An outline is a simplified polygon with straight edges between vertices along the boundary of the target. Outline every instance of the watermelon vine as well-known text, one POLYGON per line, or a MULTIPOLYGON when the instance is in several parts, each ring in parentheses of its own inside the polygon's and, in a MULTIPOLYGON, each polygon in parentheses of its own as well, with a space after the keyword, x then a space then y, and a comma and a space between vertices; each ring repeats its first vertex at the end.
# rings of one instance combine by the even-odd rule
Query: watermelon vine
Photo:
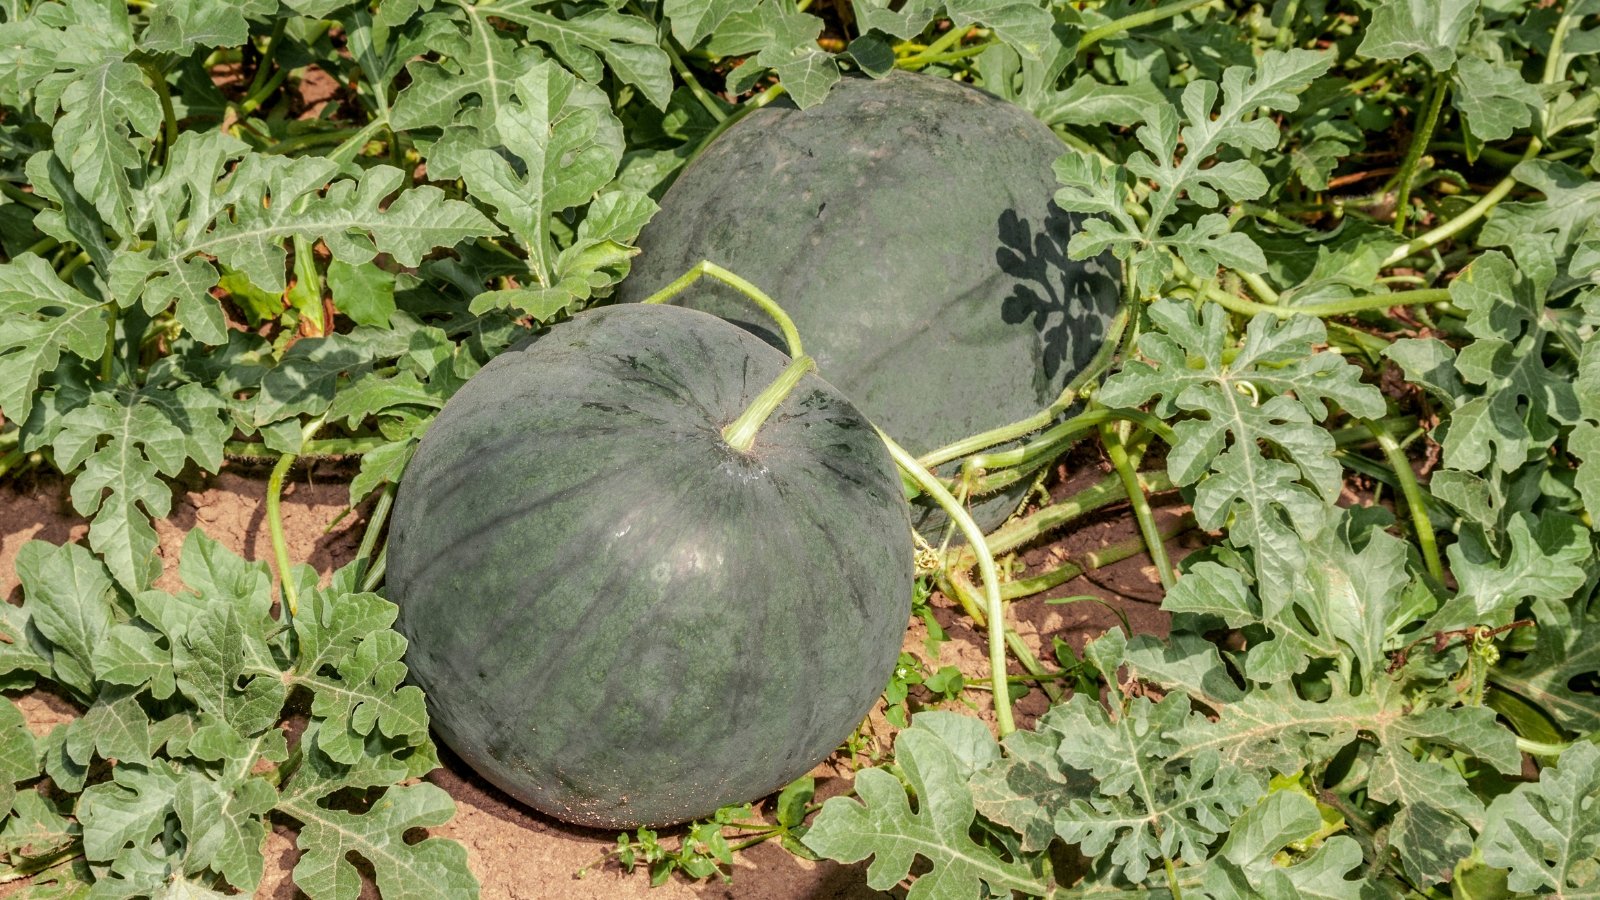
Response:
MULTIPOLYGON (((1600 520, 1600 2, 1488 0, 816 0, 351 0, 14 0, 0 4, 0 479, 57 485, 86 530, 80 542, 25 542, 0 587, 0 687, 57 696, 73 715, 51 729, 0 703, 0 882, 21 897, 242 897, 264 884, 263 842, 277 829, 296 843, 291 878, 307 896, 476 897, 481 877, 463 846, 438 835, 454 801, 422 776, 439 763, 396 605, 389 540, 402 478, 447 401, 527 337, 546 338, 621 300, 751 306, 731 320, 776 332, 798 380, 813 359, 828 379, 833 326, 860 333, 892 294, 932 304, 919 322, 889 322, 873 346, 927 366, 866 372, 854 393, 893 399, 871 414, 911 496, 944 508, 919 512, 916 555, 867 575, 919 584, 910 609, 929 637, 901 653, 887 688, 888 721, 846 739, 854 790, 817 804, 807 778, 756 807, 730 806, 674 834, 641 828, 595 851, 603 866, 649 867, 652 881, 728 876, 736 850, 769 839, 800 855, 856 864, 870 886, 925 898, 1077 895, 1506 897, 1600 892, 1600 520), (1075 578, 1138 556, 1151 566, 1170 633, 1115 628, 1081 646, 1018 633, 1022 604, 1105 602, 1075 578), (248 560, 194 529, 172 563, 160 553, 178 484, 227 468, 260 475, 270 560, 248 560), (279 512, 285 489, 319 459, 344 460, 362 541, 350 563, 320 573, 292 558, 279 512), (841 159, 866 147, 880 89, 918 92, 892 162, 931 146, 917 165, 849 182, 841 159), (919 342, 968 287, 1021 341, 988 358, 997 331, 919 342), (1133 537, 1024 570, 1017 556, 1112 517, 1133 537), (984 672, 940 667, 950 615, 983 633, 984 672), (775 171, 754 136, 833 123, 775 171), (1019 157, 958 157, 983 124, 1019 157), (870 228, 818 251, 828 228, 866 209, 870 228), (1099 468, 1063 494, 1061 462, 1099 468), (678 207, 694 191, 748 207, 678 207), (975 117, 938 111, 957 99, 983 105, 975 117), (785 200, 784 177, 820 179, 785 200), (1029 187, 993 186, 1025 168, 1029 187)), ((773 424, 757 407, 733 441, 773 424)))

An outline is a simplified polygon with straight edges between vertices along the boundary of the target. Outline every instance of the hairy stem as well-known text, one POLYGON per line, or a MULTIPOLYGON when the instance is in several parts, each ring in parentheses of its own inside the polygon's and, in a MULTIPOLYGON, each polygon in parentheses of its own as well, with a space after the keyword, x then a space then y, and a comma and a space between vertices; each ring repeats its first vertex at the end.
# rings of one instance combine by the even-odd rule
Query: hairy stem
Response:
POLYGON ((1444 579, 1444 569, 1439 554, 1435 535, 1426 511, 1422 491, 1409 461, 1400 445, 1387 428, 1377 421, 1363 420, 1362 424, 1375 438, 1395 472, 1428 571, 1434 578, 1442 583, 1444 579))
POLYGON ((1170 592, 1175 584, 1175 576, 1147 498, 1139 482, 1138 474, 1130 461, 1127 451, 1113 424, 1105 423, 1100 428, 1102 442, 1128 496, 1140 531, 1146 544, 1164 591, 1170 592))
POLYGON ((1429 96, 1401 167, 1397 184, 1397 199, 1393 227, 1396 233, 1403 235, 1410 204, 1410 192, 1421 158, 1435 130, 1444 99, 1449 89, 1449 73, 1441 73, 1435 77, 1429 96))
POLYGON ((392 481, 386 484, 374 505, 354 561, 357 567, 357 581, 364 578, 380 534, 383 529, 392 506, 397 487, 396 483, 392 481))
POLYGON ((762 390, 746 410, 722 431, 722 436, 729 446, 742 453, 749 453, 762 426, 795 389, 803 377, 815 369, 814 360, 806 355, 794 359, 772 383, 762 390))
POLYGON ((660 304, 666 302, 684 290, 702 277, 708 276, 737 290, 768 314, 778 325, 784 337, 791 359, 798 360, 805 355, 799 333, 791 318, 771 297, 747 280, 708 260, 702 260, 678 278, 644 300, 644 304, 660 304))
MULTIPOLYGON (((1138 555, 1146 550, 1147 539, 1142 535, 1110 544, 1040 574, 1007 582, 1001 585, 1002 599, 1015 600, 1035 595, 1065 583, 1085 573, 1138 555)), ((1177 520, 1158 530, 1158 536, 1163 542, 1193 529, 1196 525, 1192 513, 1186 513, 1177 520)))
MULTIPOLYGON (((283 454, 269 476, 266 500, 266 513, 284 607, 291 618, 298 613, 298 594, 290 570, 290 561, 281 516, 281 497, 285 478, 299 456, 295 454, 283 454)), ((309 422, 302 431, 301 440, 302 447, 308 443, 323 423, 320 417, 309 422)))
POLYGON ((938 503, 967 540, 970 550, 976 558, 984 590, 989 627, 988 634, 990 673, 994 689, 994 699, 997 729, 1002 737, 1016 730, 1009 695, 1006 690, 1006 676, 1003 603, 1000 596, 998 573, 983 534, 964 507, 956 500, 937 478, 880 428, 878 433, 896 463, 921 489, 938 503))
POLYGON ((142 63, 142 69, 151 82, 158 96, 163 118, 163 135, 161 151, 158 157, 159 162, 164 165, 169 158, 179 135, 178 123, 169 87, 165 73, 159 65, 153 62, 142 63))
POLYGON ((1153 24, 1208 4, 1213 0, 1180 0, 1174 3, 1119 18, 1090 30, 1078 42, 1075 53, 1081 54, 1093 45, 1123 32, 1153 24))
POLYGON ((1077 402, 1086 391, 1086 387, 1096 381, 1112 364, 1128 323, 1132 307, 1125 304, 1113 319, 1097 353, 1088 365, 1072 379, 1050 406, 1023 420, 989 430, 952 443, 923 455, 919 460, 926 467, 933 468, 950 461, 987 448, 1019 439, 1031 433, 1050 426, 1057 416, 1077 402))
MULTIPOLYGON (((380 436, 361 438, 335 438, 306 441, 297 456, 321 458, 362 455, 392 442, 380 436)), ((245 460, 277 460, 280 455, 259 443, 238 441, 228 441, 223 446, 224 456, 245 460)))
POLYGON ((280 512, 281 498, 284 480, 297 458, 294 454, 283 454, 269 476, 266 500, 266 514, 268 521, 270 537, 279 578, 281 595, 285 608, 291 618, 297 613, 298 605, 297 591, 290 573, 290 560, 280 512))

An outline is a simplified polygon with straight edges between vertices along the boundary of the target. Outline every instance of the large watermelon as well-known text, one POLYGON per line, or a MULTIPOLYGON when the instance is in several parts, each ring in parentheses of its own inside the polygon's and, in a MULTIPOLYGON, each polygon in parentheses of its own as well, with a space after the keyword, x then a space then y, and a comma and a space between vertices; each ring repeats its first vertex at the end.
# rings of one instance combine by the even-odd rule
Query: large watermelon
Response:
POLYGON ((860 413, 829 384, 809 374, 763 426, 748 453, 730 448, 720 433, 785 368, 787 357, 745 332, 701 311, 636 305, 590 310, 490 362, 451 398, 420 444, 398 492, 389 541, 387 591, 398 604, 411 675, 426 693, 439 737, 476 770, 513 796, 559 819, 608 828, 661 824, 707 815, 723 805, 757 799, 808 771, 852 731, 888 682, 908 619, 914 550, 900 480, 883 444, 860 413))
MULTIPOLYGON (((893 72, 880 79, 846 78, 817 106, 802 111, 782 102, 751 113, 713 141, 664 194, 660 211, 639 237, 640 255, 618 295, 624 301, 640 301, 705 257, 743 276, 774 297, 793 317, 821 373, 910 451, 921 454, 958 439, 1028 417, 1050 403, 1098 349, 1118 300, 1119 268, 1109 255, 1082 262, 1068 260, 1064 248, 1081 221, 1052 204, 1057 185, 1051 164, 1068 149, 1050 130, 1024 110, 975 88, 929 75, 893 72)), ((703 280, 675 302, 712 312, 777 343, 772 327, 756 308, 729 288, 703 280)), ((979 522, 987 531, 1006 517, 1026 487, 1026 482, 980 509, 979 522)), ((943 520, 918 517, 922 527, 943 520)))

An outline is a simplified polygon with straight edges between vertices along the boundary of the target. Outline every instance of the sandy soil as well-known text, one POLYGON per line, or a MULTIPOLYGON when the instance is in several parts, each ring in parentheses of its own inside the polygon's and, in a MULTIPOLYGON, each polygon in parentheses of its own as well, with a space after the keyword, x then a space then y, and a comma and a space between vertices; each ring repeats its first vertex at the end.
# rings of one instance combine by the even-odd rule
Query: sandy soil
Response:
MULTIPOLYGON (((805 862, 768 843, 740 853, 730 884, 676 879, 652 891, 643 872, 629 875, 613 863, 593 868, 616 835, 568 826, 524 810, 444 752, 445 766, 427 777, 457 799, 456 819, 433 832, 463 842, 487 900, 530 898, 742 898, 746 900, 877 897, 864 883, 864 867, 805 862)), ((1049 662, 1052 635, 1077 648, 1115 623, 1120 609, 1136 632, 1165 632, 1167 619, 1156 607, 1160 588, 1147 558, 1142 555, 1077 578, 1042 596, 1094 595, 1107 601, 1049 605, 1036 598, 1012 606, 1013 625, 1042 658, 1049 662)), ((177 551, 188 528, 198 527, 249 559, 271 558, 264 510, 265 470, 230 465, 219 476, 188 475, 176 486, 173 516, 157 524, 165 573, 161 587, 175 588, 177 551)), ((365 522, 365 507, 343 516, 349 469, 336 463, 321 463, 294 471, 284 497, 283 514, 291 558, 313 565, 325 575, 354 556, 365 522)), ((14 563, 19 546, 33 539, 57 542, 82 540, 87 524, 68 505, 62 480, 42 477, 0 483, 0 597, 20 603, 14 563)), ((1031 572, 1134 534, 1126 509, 1112 508, 1021 554, 1031 572)), ((935 596, 936 617, 950 637, 931 666, 955 664, 974 681, 986 671, 985 642, 950 602, 935 596)), ((280 825, 265 846, 266 876, 257 896, 277 900, 304 897, 287 878, 296 858, 291 830, 280 825)), ((71 705, 40 691, 14 697, 37 732, 76 714, 71 705)), ((818 767, 819 795, 847 791, 850 768, 837 757, 818 767)), ((1102 476, 1092 459, 1079 461, 1078 474, 1055 487, 1058 495, 1102 476)), ((1037 690, 1017 704, 1019 723, 1025 728, 1048 704, 1037 690)), ((923 657, 926 629, 916 621, 908 631, 904 648, 923 657)), ((893 733, 879 711, 873 713, 875 740, 887 748, 893 733)), ((989 694, 973 690, 966 697, 979 714, 988 716, 989 694)), ((1184 512, 1172 504, 1158 505, 1158 518, 1166 521, 1184 512)), ((1193 537, 1173 543, 1176 556, 1196 542, 1193 537)), ((363 896, 378 896, 370 886, 363 896)))

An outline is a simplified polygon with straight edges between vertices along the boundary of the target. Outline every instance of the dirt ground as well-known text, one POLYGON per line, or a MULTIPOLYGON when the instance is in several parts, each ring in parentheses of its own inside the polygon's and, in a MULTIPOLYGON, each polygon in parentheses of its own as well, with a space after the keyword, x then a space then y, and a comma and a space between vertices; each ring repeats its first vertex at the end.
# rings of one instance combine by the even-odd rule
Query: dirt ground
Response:
MULTIPOLYGON (((614 863, 592 867, 615 842, 615 834, 567 826, 522 808, 441 749, 445 766, 427 777, 455 797, 459 811, 452 822, 432 832, 464 843, 486 900, 532 900, 536 898, 740 898, 746 900, 878 897, 864 882, 864 867, 802 861, 771 843, 740 852, 729 883, 689 881, 680 877, 652 891, 643 871, 628 875, 614 863)), ((1041 659, 1052 663, 1051 636, 1060 637, 1076 648, 1118 622, 1119 609, 1136 632, 1166 632, 1167 620, 1157 607, 1160 586, 1147 557, 1140 555, 1081 576, 1039 597, 1012 604, 1012 624, 1041 659), (1106 601, 1049 605, 1042 598, 1091 595, 1106 601)), ((229 464, 220 475, 188 475, 175 489, 173 516, 157 524, 165 573, 161 587, 175 588, 177 552, 186 530, 197 527, 248 559, 271 559, 264 505, 266 470, 229 464)), ((291 559, 311 564, 325 575, 355 555, 365 522, 365 507, 344 515, 349 467, 326 462, 295 470, 286 489, 282 510, 291 559)), ((21 602, 14 563, 20 545, 34 539, 58 542, 82 540, 88 526, 68 505, 65 482, 48 476, 0 482, 0 598, 21 602)), ((1090 516, 1021 555, 1030 572, 1064 556, 1071 558, 1135 534, 1125 507, 1090 516)), ((953 663, 973 682, 984 678, 987 658, 983 635, 971 628, 958 608, 936 594, 935 616, 950 637, 929 669, 953 663)), ((304 897, 287 878, 296 858, 291 829, 279 825, 265 846, 266 875, 257 896, 277 900, 304 897)), ((40 691, 13 697, 38 733, 75 714, 71 705, 40 691)), ((849 767, 836 757, 818 767, 819 796, 847 791, 849 767)), ((1103 476, 1092 459, 1079 461, 1077 474, 1053 488, 1058 496, 1103 476)), ((1027 728, 1048 703, 1037 689, 1017 705, 1019 725, 1027 728)), ((926 628, 918 621, 907 632, 904 649, 925 657, 926 628)), ((1169 522, 1185 510, 1157 497, 1157 521, 1169 522)), ((966 698, 981 715, 989 715, 988 692, 970 689, 966 698)), ((872 715, 877 739, 887 747, 892 732, 879 710, 872 715)), ((1203 536, 1190 534, 1173 542, 1174 557, 1199 543, 1203 536)), ((377 896, 370 884, 362 896, 377 896)))

